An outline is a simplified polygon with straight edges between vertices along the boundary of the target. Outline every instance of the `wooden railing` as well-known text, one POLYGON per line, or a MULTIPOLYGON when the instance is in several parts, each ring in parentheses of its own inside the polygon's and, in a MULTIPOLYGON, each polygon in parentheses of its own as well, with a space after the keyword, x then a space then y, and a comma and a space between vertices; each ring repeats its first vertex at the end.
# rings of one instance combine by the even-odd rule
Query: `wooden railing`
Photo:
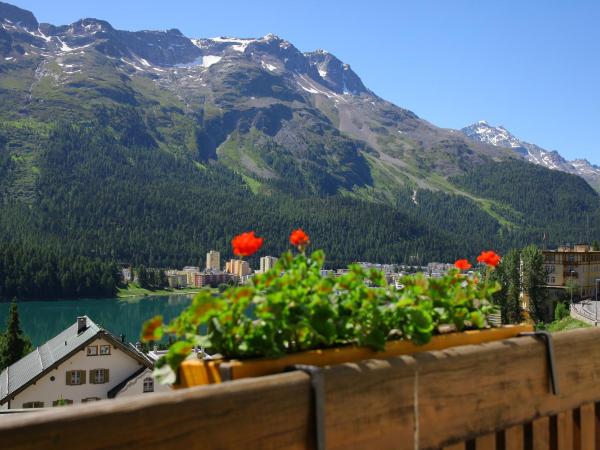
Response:
MULTIPOLYGON (((522 337, 480 345, 459 347, 386 360, 373 360, 324 368, 326 449, 336 449, 569 450, 600 449, 600 427, 598 402, 600 398, 600 328, 559 333, 553 336, 559 395, 553 395, 550 390, 547 351, 542 339, 534 337, 522 337)), ((282 374, 123 400, 106 401, 35 414, 0 417, 0 447, 8 449, 245 449, 315 449, 314 407, 309 374, 300 371, 282 374)))

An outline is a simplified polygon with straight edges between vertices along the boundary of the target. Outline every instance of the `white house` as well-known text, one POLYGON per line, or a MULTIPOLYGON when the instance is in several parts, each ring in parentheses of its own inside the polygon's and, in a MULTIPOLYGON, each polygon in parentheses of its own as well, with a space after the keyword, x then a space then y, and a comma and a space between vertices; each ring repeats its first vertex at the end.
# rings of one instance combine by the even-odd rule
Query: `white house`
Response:
POLYGON ((169 386, 157 383, 156 384, 152 374, 152 369, 143 367, 121 383, 108 392, 108 398, 119 398, 140 395, 153 392, 166 392, 172 390, 169 386))
POLYGON ((154 361, 131 344, 126 343, 84 316, 78 318, 74 324, 3 371, 0 375, 0 409, 41 408, 69 404, 85 403, 127 394, 152 392, 169 388, 153 384, 151 376, 154 361))

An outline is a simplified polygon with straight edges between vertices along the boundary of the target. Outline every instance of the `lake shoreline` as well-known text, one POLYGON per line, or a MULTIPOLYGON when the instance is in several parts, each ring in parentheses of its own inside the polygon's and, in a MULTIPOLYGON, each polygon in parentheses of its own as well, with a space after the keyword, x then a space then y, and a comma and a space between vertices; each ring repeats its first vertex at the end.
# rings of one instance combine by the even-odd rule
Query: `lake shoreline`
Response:
POLYGON ((0 298, 0 304, 10 304, 14 299, 18 303, 41 302, 45 302, 50 303, 54 301, 61 301, 78 302, 94 300, 124 300, 140 298, 141 299, 156 296, 189 296, 194 295, 199 292, 202 288, 193 288, 195 289, 170 291, 164 290, 150 291, 139 293, 127 293, 120 291, 113 297, 79 297, 67 298, 63 297, 55 298, 0 298))
MULTIPOLYGON (((124 335, 126 340, 133 343, 139 341, 143 324, 148 320, 158 315, 163 316, 166 322, 175 318, 190 306, 195 293, 187 291, 180 291, 164 295, 130 296, 123 298, 112 297, 108 298, 64 299, 43 299, 19 301, 18 307, 22 330, 35 347, 41 345, 75 323, 78 317, 85 316, 102 328, 108 330, 117 336, 124 335)), ((10 308, 10 302, 0 303, 0 332, 8 319, 10 308)))
POLYGON ((141 297, 140 298, 152 296, 173 295, 193 295, 206 288, 189 288, 169 290, 156 290, 154 291, 146 289, 136 287, 130 288, 120 288, 117 293, 116 298, 120 298, 124 299, 141 297))

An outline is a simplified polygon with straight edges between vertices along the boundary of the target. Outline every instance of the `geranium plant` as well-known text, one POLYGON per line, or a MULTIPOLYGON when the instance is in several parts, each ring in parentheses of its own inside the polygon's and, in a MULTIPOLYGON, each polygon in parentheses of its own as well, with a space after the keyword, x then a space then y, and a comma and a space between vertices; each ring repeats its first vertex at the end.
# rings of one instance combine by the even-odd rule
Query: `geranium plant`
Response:
MULTIPOLYGON (((309 237, 302 229, 292 231, 290 242, 296 249, 283 253, 272 270, 254 276, 250 284, 231 287, 217 296, 209 290, 201 291, 193 300, 191 306, 169 324, 164 324, 160 316, 146 322, 142 337, 144 341, 160 340, 167 333, 177 338, 159 367, 176 369, 195 347, 202 347, 227 358, 277 357, 285 354, 342 345, 357 345, 383 351, 387 340, 408 339, 417 344, 427 343, 435 333, 488 327, 487 317, 495 308, 491 302, 492 295, 499 290, 499 284, 489 282, 489 274, 501 259, 493 252, 484 252, 477 260, 488 267, 482 281, 480 273, 464 274, 472 265, 466 260, 459 260, 443 278, 428 278, 421 274, 406 276, 400 280, 401 290, 388 284, 382 271, 351 264, 343 275, 337 277, 322 274, 325 256, 321 249, 307 255, 309 237)), ((249 257, 261 248, 263 241, 252 233, 245 233, 233 239, 234 254, 249 257)))

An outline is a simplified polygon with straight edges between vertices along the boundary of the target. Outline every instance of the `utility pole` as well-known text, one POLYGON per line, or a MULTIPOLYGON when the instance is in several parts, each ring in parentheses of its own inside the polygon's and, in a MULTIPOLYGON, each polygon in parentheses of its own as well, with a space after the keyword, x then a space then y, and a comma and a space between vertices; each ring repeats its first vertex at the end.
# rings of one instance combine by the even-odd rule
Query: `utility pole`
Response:
POLYGON ((573 302, 573 290, 574 292, 573 275, 574 271, 572 268, 570 271, 571 280, 570 285, 570 296, 571 294, 570 304, 574 303, 573 302))

